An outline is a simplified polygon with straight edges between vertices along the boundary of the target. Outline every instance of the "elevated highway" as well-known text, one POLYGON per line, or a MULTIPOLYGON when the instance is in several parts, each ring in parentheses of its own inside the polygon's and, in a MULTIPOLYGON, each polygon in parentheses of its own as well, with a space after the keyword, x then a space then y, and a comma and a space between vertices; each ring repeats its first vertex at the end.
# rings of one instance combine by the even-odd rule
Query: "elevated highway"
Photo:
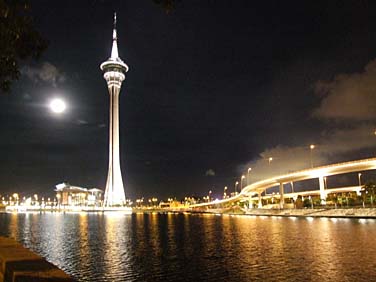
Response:
MULTIPOLYGON (((225 199, 213 201, 211 202, 192 205, 193 208, 198 207, 211 206, 241 200, 239 199, 251 197, 257 194, 259 198, 259 208, 261 203, 261 194, 267 189, 272 187, 279 186, 280 202, 280 207, 283 208, 284 204, 284 184, 299 181, 318 178, 320 189, 316 191, 320 196, 321 200, 325 200, 328 192, 335 192, 335 189, 325 189, 324 178, 329 176, 364 171, 376 169, 376 158, 365 159, 333 164, 307 169, 273 177, 264 180, 258 181, 244 187, 238 195, 225 199)), ((313 191, 308 191, 312 193, 313 191)))

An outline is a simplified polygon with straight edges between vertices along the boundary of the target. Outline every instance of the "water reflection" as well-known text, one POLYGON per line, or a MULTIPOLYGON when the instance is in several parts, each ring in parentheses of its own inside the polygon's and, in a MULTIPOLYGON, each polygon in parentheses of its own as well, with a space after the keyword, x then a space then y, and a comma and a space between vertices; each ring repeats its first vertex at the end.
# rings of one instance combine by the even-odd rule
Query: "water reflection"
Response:
POLYGON ((167 214, 136 214, 132 215, 116 214, 92 214, 80 213, 74 214, 37 213, 33 214, 0 214, 0 235, 10 236, 17 239, 76 277, 81 281, 305 281, 371 281, 370 277, 376 277, 376 271, 373 254, 376 250, 376 235, 375 220, 301 218, 221 216, 215 215, 167 214))

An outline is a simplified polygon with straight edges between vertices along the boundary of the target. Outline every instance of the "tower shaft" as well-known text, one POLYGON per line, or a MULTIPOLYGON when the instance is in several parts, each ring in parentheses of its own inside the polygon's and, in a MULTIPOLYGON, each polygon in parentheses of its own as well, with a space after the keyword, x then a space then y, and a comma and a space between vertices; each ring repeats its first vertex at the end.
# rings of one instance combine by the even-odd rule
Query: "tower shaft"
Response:
POLYGON ((109 97, 110 103, 109 114, 110 112, 109 121, 109 162, 108 171, 105 194, 104 203, 105 206, 123 205, 125 202, 125 195, 124 188, 120 166, 119 134, 119 98, 120 88, 113 86, 109 86, 109 97))
POLYGON ((116 13, 114 20, 113 40, 112 49, 110 58, 99 66, 105 74, 103 76, 107 83, 109 94, 110 107, 109 108, 109 162, 105 193, 104 198, 104 207, 119 206, 123 206, 125 203, 125 195, 120 164, 119 135, 119 96, 122 83, 125 78, 125 74, 128 70, 128 66, 119 58, 117 44, 116 21, 116 13))

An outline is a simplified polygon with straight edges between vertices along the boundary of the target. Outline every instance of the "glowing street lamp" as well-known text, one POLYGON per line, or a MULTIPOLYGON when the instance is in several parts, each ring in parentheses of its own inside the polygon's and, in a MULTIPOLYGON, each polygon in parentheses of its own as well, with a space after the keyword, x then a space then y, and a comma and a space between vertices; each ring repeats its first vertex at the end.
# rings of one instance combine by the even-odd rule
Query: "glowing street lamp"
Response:
POLYGON ((361 187, 361 175, 363 174, 359 173, 358 174, 358 179, 359 187, 361 187))
POLYGON ((13 197, 15 200, 15 205, 18 205, 19 203, 19 196, 16 192, 15 194, 14 192, 13 197))
POLYGON ((312 152, 315 147, 316 146, 312 144, 309 146, 310 150, 310 160, 311 168, 313 168, 313 167, 312 152))
POLYGON ((273 160, 272 156, 271 158, 270 156, 268 159, 268 164, 270 165, 273 160))
MULTIPOLYGON (((359 173, 358 174, 358 179, 359 187, 361 187, 361 175, 363 174, 359 173)), ((362 198, 363 198, 362 204, 364 209, 365 207, 365 195, 364 194, 362 198)), ((375 130, 375 134, 376 136, 376 132, 375 130)))
POLYGON ((240 182, 236 181, 234 186, 235 190, 235 195, 237 195, 237 186, 239 183, 240 182))
POLYGON ((248 186, 250 181, 249 180, 250 173, 252 169, 252 168, 249 167, 247 171, 247 184, 248 186))
POLYGON ((243 181, 245 178, 244 174, 243 176, 242 174, 241 179, 240 192, 243 188, 243 181))
POLYGON ((227 195, 226 190, 227 192, 228 187, 226 185, 224 188, 223 199, 226 199, 227 195))
POLYGON ((158 199, 154 197, 152 198, 153 206, 156 206, 157 204, 158 199))

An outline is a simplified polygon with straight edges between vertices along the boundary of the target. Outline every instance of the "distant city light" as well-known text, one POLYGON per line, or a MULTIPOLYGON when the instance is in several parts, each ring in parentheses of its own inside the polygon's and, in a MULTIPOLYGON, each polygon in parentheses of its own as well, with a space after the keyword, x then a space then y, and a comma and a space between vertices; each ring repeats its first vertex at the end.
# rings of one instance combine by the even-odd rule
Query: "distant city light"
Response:
POLYGON ((50 109, 53 113, 59 114, 64 112, 66 108, 66 104, 62 99, 56 98, 52 100, 49 105, 50 109))

